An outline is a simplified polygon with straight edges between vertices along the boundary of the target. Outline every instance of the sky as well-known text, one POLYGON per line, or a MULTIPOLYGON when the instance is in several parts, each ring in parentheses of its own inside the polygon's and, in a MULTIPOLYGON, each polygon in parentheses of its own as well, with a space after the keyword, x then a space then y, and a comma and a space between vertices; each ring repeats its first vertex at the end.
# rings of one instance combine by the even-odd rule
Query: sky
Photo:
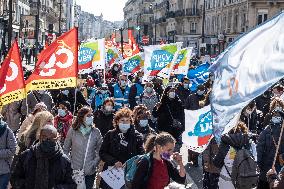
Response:
POLYGON ((99 16, 102 12, 104 19, 104 20, 115 21, 121 21, 124 19, 123 8, 127 0, 76 0, 77 4, 82 6, 82 10, 87 12, 92 13, 96 16, 99 16))

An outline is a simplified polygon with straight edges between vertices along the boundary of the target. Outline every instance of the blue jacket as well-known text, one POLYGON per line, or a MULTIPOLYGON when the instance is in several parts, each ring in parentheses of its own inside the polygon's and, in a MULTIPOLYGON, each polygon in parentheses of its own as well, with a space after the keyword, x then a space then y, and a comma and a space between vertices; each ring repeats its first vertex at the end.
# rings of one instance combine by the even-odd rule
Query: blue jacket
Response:
POLYGON ((129 99, 130 87, 128 86, 126 86, 125 90, 124 88, 124 93, 121 89, 119 85, 120 84, 115 84, 113 87, 113 95, 115 102, 115 107, 113 107, 117 110, 123 107, 124 106, 129 106, 129 99))

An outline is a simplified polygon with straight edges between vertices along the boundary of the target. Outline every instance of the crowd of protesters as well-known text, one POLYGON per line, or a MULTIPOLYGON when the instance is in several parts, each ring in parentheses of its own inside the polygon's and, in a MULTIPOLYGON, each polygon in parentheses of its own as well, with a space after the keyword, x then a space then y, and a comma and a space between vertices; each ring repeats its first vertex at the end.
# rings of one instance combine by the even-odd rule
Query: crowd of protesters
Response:
MULTIPOLYGON (((161 189, 166 187, 173 181, 179 184, 181 189, 186 183, 186 173, 180 152, 182 134, 185 129, 185 115, 184 110, 197 110, 210 104, 209 97, 214 80, 213 76, 204 84, 198 86, 195 92, 191 90, 191 81, 186 77, 180 80, 171 76, 169 84, 165 84, 163 80, 158 78, 144 78, 141 71, 134 75, 128 76, 121 73, 121 67, 115 64, 107 74, 104 82, 103 72, 95 71, 87 76, 82 76, 82 83, 75 89, 70 89, 33 91, 22 101, 12 103, 3 107, 1 112, 0 133, 0 189, 12 188, 17 189, 67 189, 78 188, 79 173, 83 173, 83 180, 86 189, 99 188, 105 189, 112 188, 100 177, 100 173, 110 167, 123 168, 128 160, 138 155, 149 154, 149 160, 143 159, 138 162, 137 169, 133 179, 131 189, 161 189)), ((259 169, 256 186, 250 188, 267 189, 271 188, 276 189, 284 188, 284 135, 280 136, 284 115, 284 88, 281 81, 243 108, 239 121, 235 128, 227 134, 222 136, 220 144, 213 138, 202 155, 188 149, 188 156, 189 166, 203 167, 203 189, 219 189, 241 188, 235 185, 231 174, 234 168, 235 157, 239 149, 248 149, 259 169), (281 136, 279 149, 276 153, 278 141, 281 136), (202 157, 202 164, 197 160, 202 157)))

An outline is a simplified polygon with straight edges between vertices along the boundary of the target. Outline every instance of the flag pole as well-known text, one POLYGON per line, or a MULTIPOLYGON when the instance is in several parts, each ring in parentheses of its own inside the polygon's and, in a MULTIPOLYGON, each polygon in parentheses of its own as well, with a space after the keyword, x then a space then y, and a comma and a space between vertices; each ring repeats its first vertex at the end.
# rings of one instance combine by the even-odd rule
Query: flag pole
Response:
POLYGON ((273 162, 272 168, 275 170, 275 164, 277 159, 278 153, 280 146, 282 139, 281 141, 282 137, 284 128, 284 123, 283 121, 281 130, 280 135, 278 141, 278 143, 276 147, 276 150, 273 162))

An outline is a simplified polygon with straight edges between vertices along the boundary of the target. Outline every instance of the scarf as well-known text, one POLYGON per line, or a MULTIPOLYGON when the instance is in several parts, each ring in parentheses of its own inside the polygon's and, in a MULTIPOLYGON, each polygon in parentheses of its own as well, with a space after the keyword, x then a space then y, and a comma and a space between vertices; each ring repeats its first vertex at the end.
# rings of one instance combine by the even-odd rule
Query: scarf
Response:
POLYGON ((61 148, 60 147, 57 142, 56 151, 50 154, 43 153, 40 148, 40 143, 38 143, 35 145, 35 149, 36 163, 36 168, 35 185, 34 189, 48 189, 49 187, 49 161, 53 159, 54 159, 62 154, 61 148))

